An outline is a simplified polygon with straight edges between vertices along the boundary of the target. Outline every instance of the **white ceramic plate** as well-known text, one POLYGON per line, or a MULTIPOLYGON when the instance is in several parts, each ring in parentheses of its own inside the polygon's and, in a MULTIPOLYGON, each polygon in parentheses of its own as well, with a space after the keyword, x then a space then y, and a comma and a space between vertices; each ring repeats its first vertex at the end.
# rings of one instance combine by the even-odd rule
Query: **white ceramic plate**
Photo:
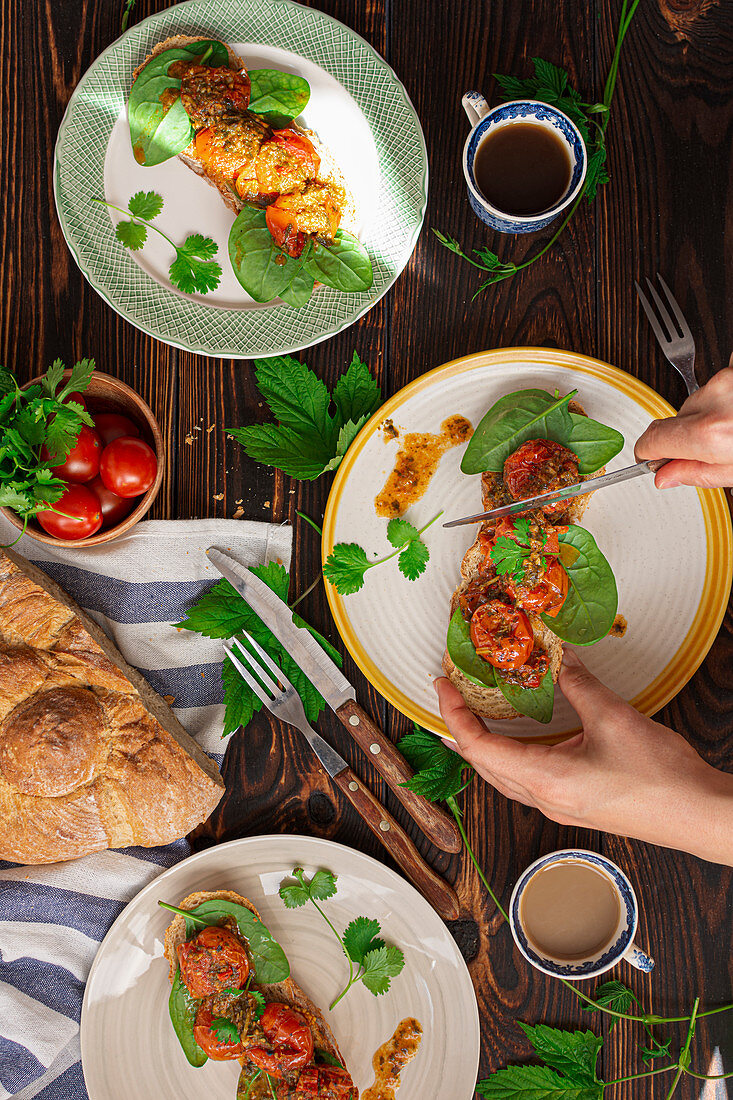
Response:
POLYGON ((138 894, 117 919, 101 945, 87 981, 81 1020, 82 1063, 90 1100, 125 1100, 154 1097, 158 1100, 234 1100, 240 1064, 208 1061, 202 1069, 191 1068, 181 1050, 168 1018, 168 965, 163 956, 163 938, 170 916, 156 904, 159 899, 176 903, 195 890, 233 889, 250 899, 289 957, 293 978, 325 1013, 359 1090, 372 1084, 371 1056, 407 1015, 416 1017, 425 1031, 418 1055, 403 1072, 399 1100, 425 1100, 433 1095, 468 1100, 473 1096, 479 1057, 479 1022, 475 996, 468 970, 448 930, 426 901, 404 880, 372 858, 341 845, 316 838, 278 835, 238 840, 198 853, 162 874, 138 894), (377 998, 357 984, 331 1014, 326 1008, 349 976, 340 947, 313 906, 288 911, 278 896, 279 883, 299 864, 310 874, 323 866, 338 875, 338 894, 325 904, 329 917, 341 931, 358 914, 378 918, 386 941, 399 945, 407 963, 387 994, 377 998))
POLYGON ((289 0, 188 0, 140 21, 96 59, 75 90, 61 124, 55 152, 54 192, 63 234, 85 277, 115 310, 144 331, 174 345, 213 355, 245 358, 279 354, 315 344, 355 322, 388 290, 412 255, 427 203, 428 159, 420 123, 405 90, 389 66, 360 36, 325 14, 289 0), (134 70, 157 43, 179 33, 212 36, 228 43, 250 68, 278 68, 307 78, 312 96, 299 123, 315 130, 334 157, 354 194, 359 217, 358 232, 372 260, 374 283, 371 290, 351 295, 320 286, 305 306, 295 310, 278 301, 261 305, 252 301, 234 277, 226 246, 234 217, 213 188, 175 158, 155 167, 141 167, 132 156, 127 119, 127 98, 134 70), (113 223, 121 217, 95 202, 101 198, 123 208, 138 190, 155 190, 164 198, 164 209, 154 223, 176 243, 195 231, 215 240, 223 275, 219 288, 206 295, 184 295, 173 287, 167 275, 174 251, 152 231, 142 251, 130 252, 115 239, 113 223))
MULTIPOLYGON (((596 493, 582 519, 613 567, 619 591, 619 612, 629 621, 626 637, 605 639, 580 653, 593 673, 646 714, 654 714, 684 686, 704 658, 717 633, 724 614, 731 583, 731 524, 723 492, 683 488, 658 493, 650 476, 596 493)), ((475 426, 499 397, 521 388, 574 389, 589 416, 622 431, 627 443, 608 469, 632 465, 634 442, 653 418, 671 415, 674 411, 659 395, 625 372, 585 356, 549 349, 516 348, 484 352, 452 362, 422 376, 391 398, 363 429, 338 470, 327 505, 323 533, 323 561, 337 542, 356 542, 381 556, 390 551, 384 519, 376 518, 373 501, 392 468, 400 440, 386 443, 379 426, 388 416, 401 431, 438 432, 442 421, 451 414, 462 413, 475 426)), ((475 525, 445 530, 437 523, 425 533, 431 556, 426 572, 414 583, 403 578, 393 562, 367 573, 362 591, 343 598, 327 583, 328 598, 339 632, 358 665, 382 695, 425 728, 445 734, 432 684, 441 671, 451 596, 458 583, 461 558, 477 534, 475 525)), ((425 495, 405 516, 420 528, 442 508, 447 519, 481 511, 480 477, 462 475, 460 467, 464 446, 447 451, 425 495)), ((516 737, 557 739, 578 729, 578 717, 557 689, 554 716, 547 727, 524 718, 492 725, 516 737)))

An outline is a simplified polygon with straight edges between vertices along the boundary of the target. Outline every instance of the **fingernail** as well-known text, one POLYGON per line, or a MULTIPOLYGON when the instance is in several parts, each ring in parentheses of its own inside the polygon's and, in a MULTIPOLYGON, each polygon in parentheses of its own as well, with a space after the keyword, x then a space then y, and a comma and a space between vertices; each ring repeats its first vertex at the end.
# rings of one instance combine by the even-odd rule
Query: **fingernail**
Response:
POLYGON ((571 650, 565 647, 563 654, 562 664, 566 667, 571 668, 576 668, 580 666, 580 662, 576 654, 571 650))
POLYGON ((672 479, 673 480, 667 480, 658 488, 665 489, 677 487, 682 483, 680 481, 672 479))

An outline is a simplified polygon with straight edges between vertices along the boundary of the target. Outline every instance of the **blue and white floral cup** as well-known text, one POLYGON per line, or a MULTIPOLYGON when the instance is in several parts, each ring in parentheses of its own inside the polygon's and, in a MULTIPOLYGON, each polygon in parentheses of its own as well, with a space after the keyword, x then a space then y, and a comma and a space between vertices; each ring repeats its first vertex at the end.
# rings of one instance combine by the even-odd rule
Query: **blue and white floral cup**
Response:
POLYGON ((631 883, 618 866, 603 856, 587 850, 567 849, 553 852, 541 857, 525 870, 514 888, 509 907, 510 927, 517 947, 531 964, 546 974, 572 980, 594 978, 610 969, 623 959, 639 970, 649 973, 654 967, 654 960, 634 943, 638 922, 638 902, 631 883), (587 957, 570 961, 554 958, 541 952, 528 938, 523 927, 520 914, 521 901, 525 890, 536 874, 555 863, 584 863, 605 874, 616 891, 620 912, 618 923, 612 938, 594 954, 587 957))
POLYGON ((547 226, 576 199, 584 181, 587 169, 587 151, 583 138, 575 125, 564 113, 545 103, 529 100, 512 101, 490 109, 483 95, 475 91, 468 91, 462 98, 462 103, 472 127, 463 149, 463 169, 468 189, 469 202, 476 215, 490 227, 506 233, 529 233, 547 226), (548 128, 562 138, 568 152, 572 169, 570 180, 564 194, 551 208, 534 215, 523 216, 506 214, 489 203, 477 186, 474 171, 474 164, 477 150, 488 132, 517 123, 528 123, 548 128))

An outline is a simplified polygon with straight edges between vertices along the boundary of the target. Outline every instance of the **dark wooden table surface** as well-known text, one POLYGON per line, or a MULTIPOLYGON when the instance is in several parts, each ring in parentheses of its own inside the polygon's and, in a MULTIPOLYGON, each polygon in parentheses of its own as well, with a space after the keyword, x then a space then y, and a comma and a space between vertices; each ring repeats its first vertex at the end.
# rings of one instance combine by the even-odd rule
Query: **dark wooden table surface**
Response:
MULTIPOLYGON (((355 348, 377 373, 386 396, 425 370, 475 350, 510 345, 558 346, 598 357, 636 374, 678 407, 684 386, 662 359, 635 299, 633 279, 660 270, 669 281, 696 335, 698 374, 703 381, 725 364, 733 347, 732 285, 733 11, 728 0, 643 0, 626 43, 609 136, 611 182, 593 206, 584 206, 558 245, 530 270, 471 301, 478 275, 440 246, 427 227, 438 226, 472 247, 487 243, 518 260, 536 247, 536 238, 512 239, 487 232, 468 208, 459 160, 467 126, 459 97, 473 87, 497 100, 492 71, 527 73, 530 56, 540 55, 567 67, 587 99, 598 99, 611 54, 619 0, 317 0, 315 5, 351 26, 383 54, 404 82, 423 124, 430 158, 430 195, 425 228, 406 270, 386 297, 352 328, 306 352, 304 359, 327 381, 343 369, 355 348)), ((296 508, 321 516, 330 482, 293 483, 248 461, 221 428, 262 418, 250 364, 210 359, 176 350, 144 335, 116 315, 86 283, 66 247, 54 209, 51 164, 57 129, 72 90, 91 61, 119 35, 122 0, 5 0, 2 4, 0 93, 3 102, 0 241, 0 361, 26 379, 60 355, 68 361, 85 354, 138 389, 156 410, 166 437, 169 465, 154 517, 232 516, 240 499, 247 518, 294 522, 294 593, 308 586, 319 570, 319 550, 313 530, 297 521, 296 508)), ((623 969, 617 973, 659 1012, 684 1014, 697 993, 709 1007, 732 998, 733 877, 730 871, 641 843, 559 827, 476 782, 467 796, 466 820, 479 859, 499 895, 506 901, 519 871, 544 851, 576 844, 602 850, 627 869, 643 900, 640 938, 657 956, 651 979, 623 969)), ((333 790, 297 737, 262 715, 231 740, 224 765, 228 791, 198 845, 269 831, 302 832, 332 838, 382 858, 382 849, 333 790)), ((528 1053, 515 1019, 588 1025, 572 994, 525 966, 466 858, 431 857, 456 886, 462 902, 462 918, 451 926, 474 978, 482 1029, 481 1075, 528 1053)), ((720 635, 695 677, 658 717, 687 736, 710 762, 729 769, 733 751, 733 621, 728 613, 720 635)), ((607 1080, 642 1070, 632 1033, 626 1025, 607 1033, 601 1071, 607 1080)), ((723 1046, 727 1069, 733 1069, 733 1021, 724 1016, 699 1031, 692 1068, 705 1073, 713 1045, 723 1046)), ((331 715, 323 729, 402 821, 405 817, 331 715)), ((345 669, 363 702, 395 737, 408 723, 375 695, 346 655, 345 669)), ((321 585, 303 601, 303 613, 338 644, 321 585)), ((670 1083, 665 1077, 615 1087, 613 1098, 663 1098, 670 1083)), ((164 0, 137 0, 133 21, 167 6, 164 0)), ((690 1077, 677 1090, 685 1100, 700 1096, 690 1077)))

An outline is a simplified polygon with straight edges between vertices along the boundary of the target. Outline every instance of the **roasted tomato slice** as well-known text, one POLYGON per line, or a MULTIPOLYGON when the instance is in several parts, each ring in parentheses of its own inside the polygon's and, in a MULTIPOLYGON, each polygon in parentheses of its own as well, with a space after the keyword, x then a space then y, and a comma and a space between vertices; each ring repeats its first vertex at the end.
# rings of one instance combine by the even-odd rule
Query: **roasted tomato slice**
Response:
POLYGON ((249 973, 250 965, 247 951, 238 937, 224 927, 208 926, 190 940, 176 946, 183 981, 192 997, 201 998, 220 993, 227 988, 239 989, 243 988, 249 973))
MULTIPOLYGON (((505 460, 502 478, 512 498, 518 500, 561 488, 578 482, 578 459, 570 450, 552 440, 538 439, 525 442, 505 460)), ((567 503, 562 501, 541 509, 547 517, 555 517, 563 514, 567 509, 567 503)))
POLYGON ((241 1057, 244 1052, 244 1048, 240 1040, 235 1042, 228 1038, 220 1038, 211 1025, 216 1018, 208 1007, 202 1005, 197 1011, 194 1023, 194 1037, 196 1042, 209 1057, 214 1060, 228 1060, 241 1057))
POLYGON ((471 618, 470 635, 477 653, 495 667, 506 670, 517 669, 524 665, 531 654, 534 644, 534 634, 527 615, 520 608, 510 606, 497 599, 479 606, 471 618))
POLYGON ((302 1069, 312 1061, 314 1053, 314 1045, 312 1031, 304 1015, 286 1004, 275 1002, 268 1002, 259 1023, 272 1050, 267 1050, 263 1047, 249 1047, 246 1051, 246 1058, 259 1068, 276 1078, 284 1078, 286 1074, 302 1069))
POLYGON ((196 128, 207 126, 220 122, 231 122, 232 118, 242 114, 247 109, 250 99, 250 80, 245 70, 235 71, 228 67, 211 67, 203 65, 191 65, 183 72, 181 80, 181 102, 196 128))
POLYGON ((356 1095, 356 1090, 348 1071, 339 1067, 325 1066, 312 1063, 304 1068, 298 1078, 296 1095, 304 1100, 318 1100, 325 1097, 329 1100, 352 1100, 356 1095))
POLYGON ((562 607, 568 594, 569 584, 568 574, 556 558, 550 558, 546 569, 536 583, 516 583, 509 577, 506 582, 506 590, 520 608, 537 614, 543 612, 554 618, 562 607))
POLYGON ((305 244, 305 235, 296 229, 293 212, 280 208, 276 203, 266 207, 266 222, 271 235, 277 245, 291 257, 296 258, 300 256, 305 244))
POLYGON ((549 667, 549 659, 545 650, 536 644, 525 665, 515 670, 503 671, 502 676, 506 683, 530 690, 538 688, 549 667))
POLYGON ((254 164, 254 169, 260 194, 287 194, 303 190, 309 180, 314 179, 320 166, 320 158, 310 140, 292 128, 274 132, 261 146, 254 164))

